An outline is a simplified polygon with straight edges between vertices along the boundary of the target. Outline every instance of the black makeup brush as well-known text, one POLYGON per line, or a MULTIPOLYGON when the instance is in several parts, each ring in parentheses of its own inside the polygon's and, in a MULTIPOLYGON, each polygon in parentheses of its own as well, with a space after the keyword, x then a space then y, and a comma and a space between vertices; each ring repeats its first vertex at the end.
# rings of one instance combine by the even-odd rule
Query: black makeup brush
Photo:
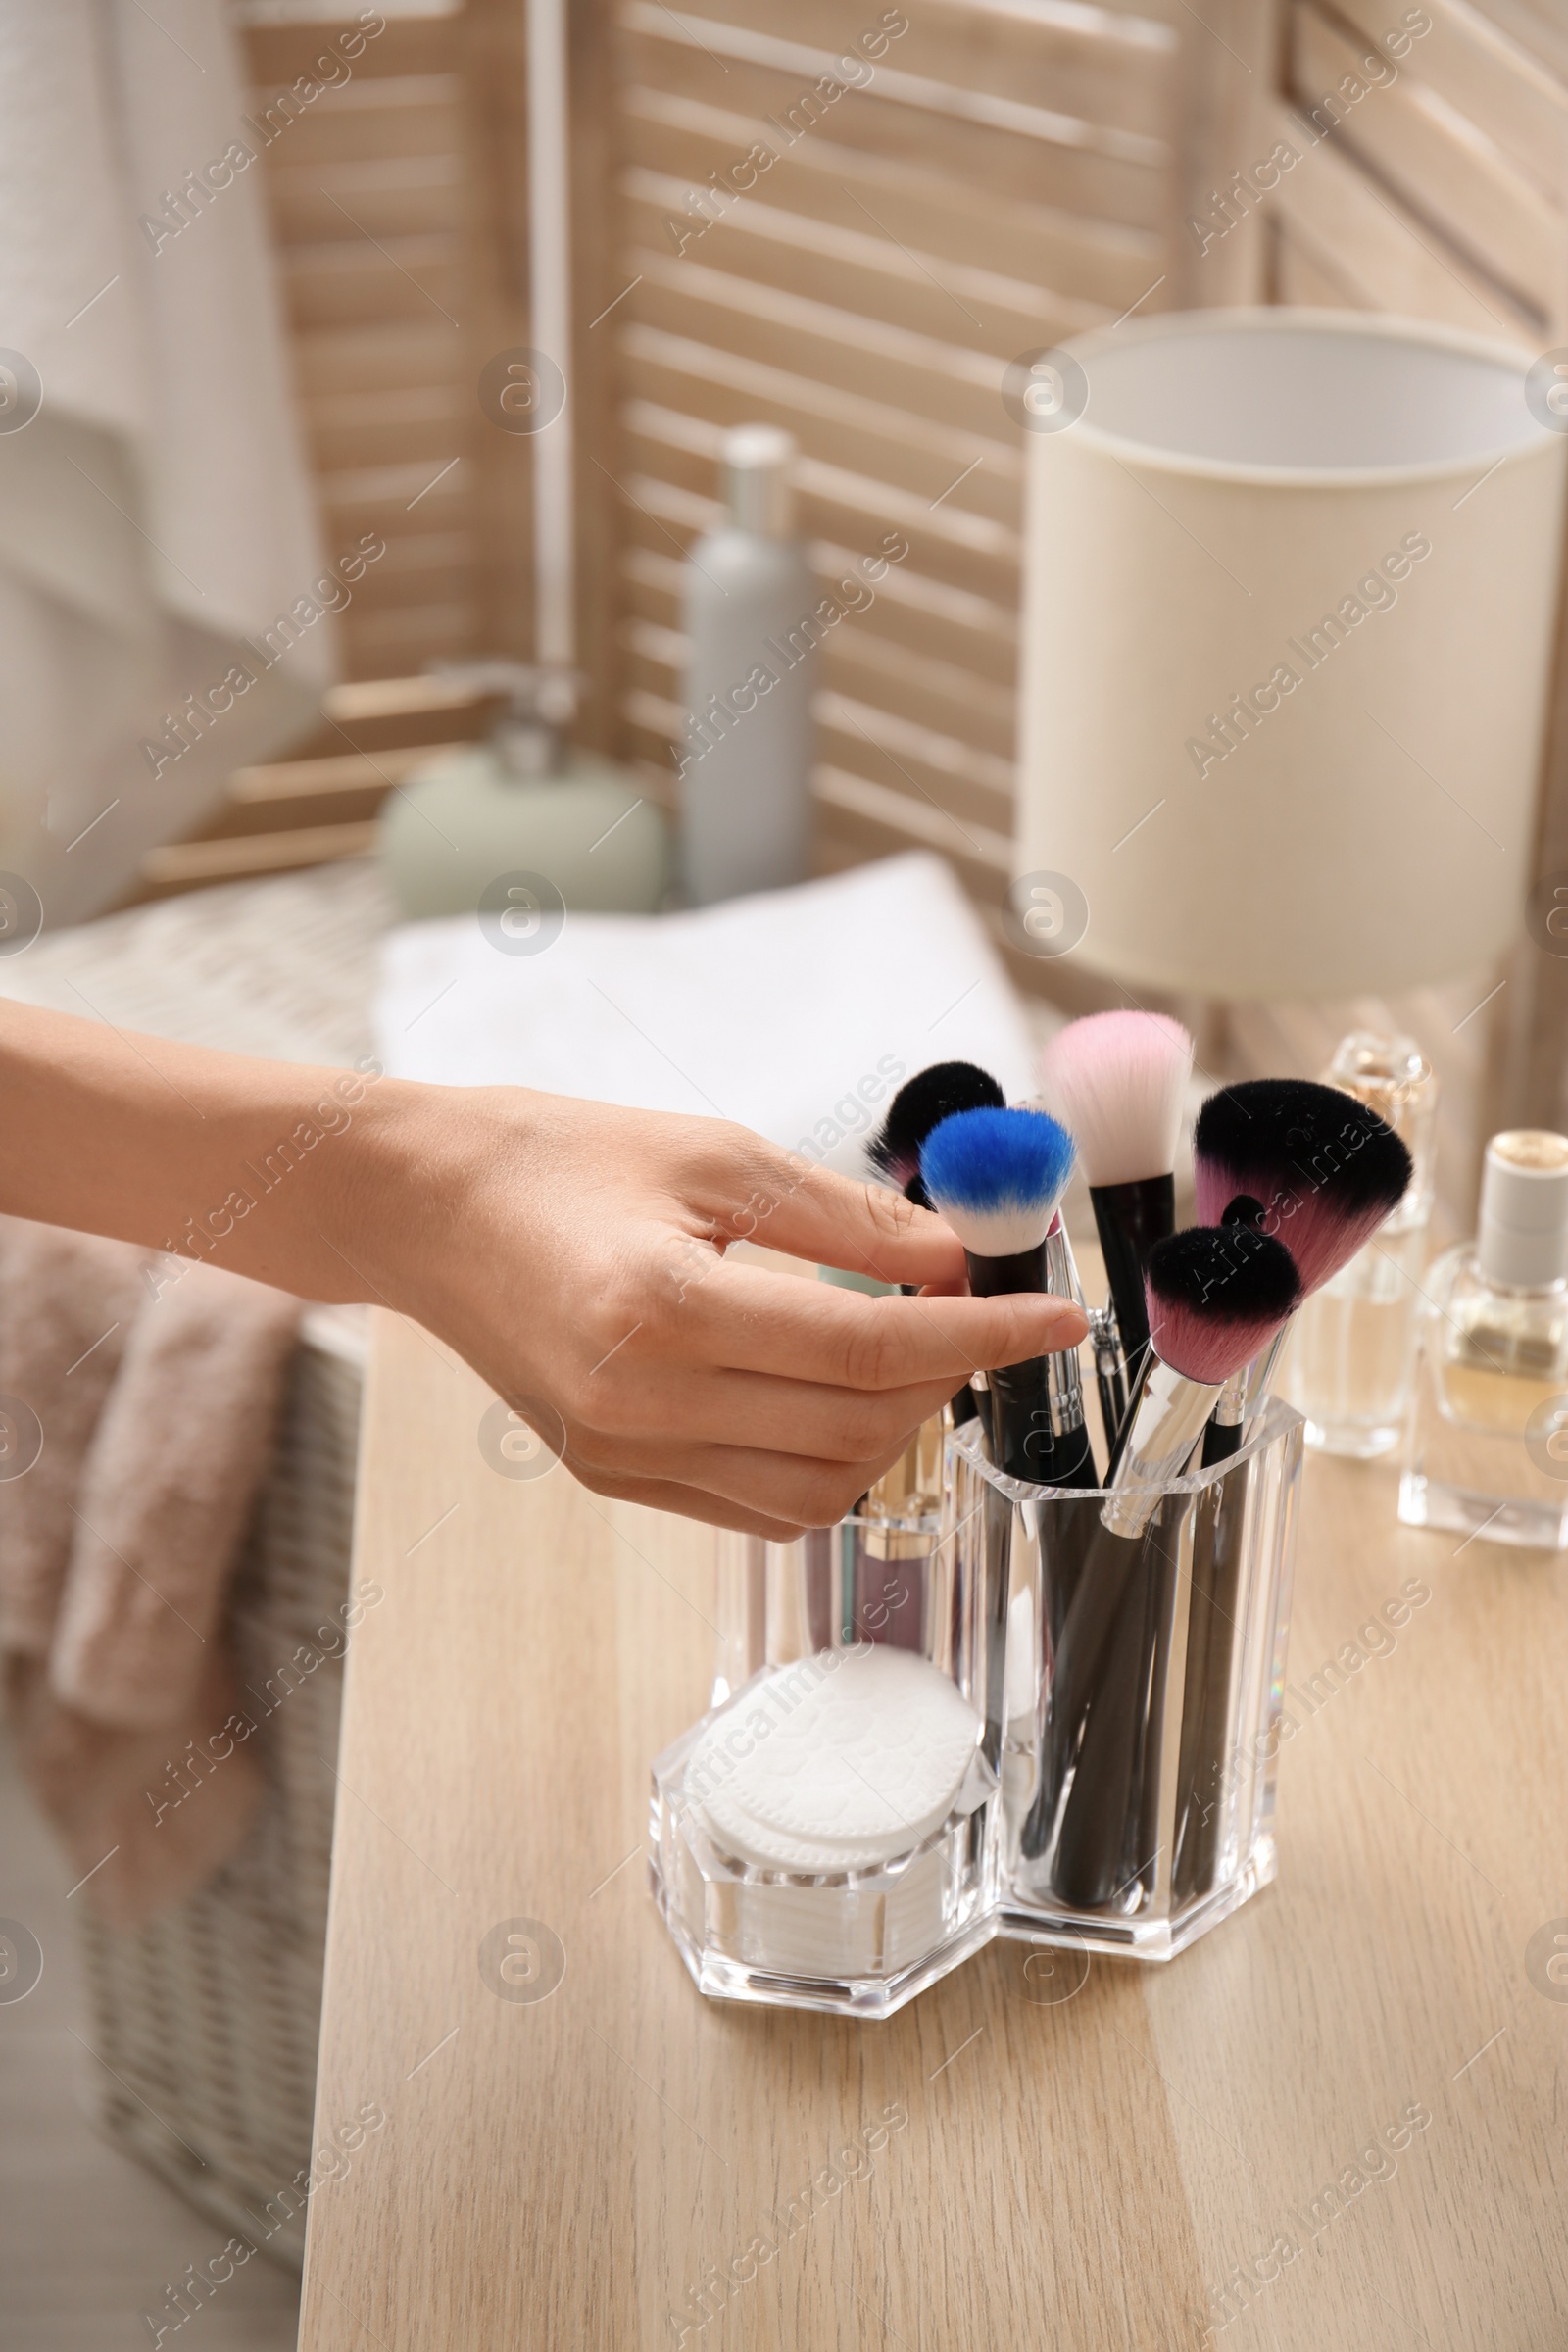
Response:
POLYGON ((1299 1278, 1284 1245, 1246 1226, 1189 1229, 1154 1246, 1145 1288, 1152 1345, 1123 1428, 1096 1543, 1081 1575, 1063 1635, 1052 1696, 1052 1767, 1042 1787, 1058 1810, 1050 1882, 1058 1898, 1079 1908, 1108 1903, 1153 1860, 1142 1847, 1157 1812, 1146 1784, 1159 1769, 1175 1579, 1175 1547, 1162 1505, 1169 1483, 1182 1474, 1223 1382, 1267 1345, 1300 1300, 1299 1278))
POLYGON ((1005 1095, 994 1076, 977 1065, 962 1060, 934 1064, 906 1080, 892 1099, 881 1127, 866 1151, 872 1165, 916 1205, 931 1206, 921 1179, 920 1152, 929 1134, 945 1119, 965 1110, 1004 1107, 1005 1095))
MULTIPOLYGON (((1073 1166, 1073 1140, 1054 1119, 1037 1109, 976 1108, 951 1116, 930 1132, 921 1151, 921 1172, 929 1199, 964 1244, 971 1291, 981 1297, 1049 1290, 1046 1240, 1073 1166)), ((1006 1475, 1030 1483, 1094 1486, 1098 1482, 1083 1413, 1075 1349, 990 1371, 992 1458, 1006 1475)))
MULTIPOLYGON (((1363 1247, 1402 1198, 1411 1180, 1412 1164, 1406 1146, 1371 1107, 1335 1087, 1299 1080, 1262 1079, 1224 1087, 1203 1103, 1196 1125, 1194 1158, 1198 1214, 1207 1222, 1255 1209, 1258 1230, 1285 1243, 1297 1263, 1304 1296, 1324 1285, 1363 1247)), ((1205 1440, 1204 1462, 1210 1466, 1238 1449, 1246 1426, 1268 1392, 1278 1363, 1278 1346, 1268 1359, 1241 1372, 1228 1384, 1205 1440)))
MULTIPOLYGON (((920 1151, 928 1135, 944 1119, 965 1109, 1004 1107, 1004 1091, 991 1074, 972 1062, 956 1060, 932 1065, 906 1080, 892 1100, 882 1124, 866 1150, 871 1165, 916 1205, 931 1206, 920 1174, 920 1151)), ((956 1427, 984 1416, 981 1401, 972 1386, 966 1383, 950 1401, 956 1427)), ((905 1286, 904 1295, 913 1295, 915 1286, 905 1286)))
POLYGON ((1041 1058, 1041 1100, 1071 1131, 1088 1181, 1125 1364, 1132 1374, 1150 1338, 1145 1302, 1145 1277, 1151 1250, 1174 1229, 1174 1156, 1195 1048, 1183 1026, 1164 1015, 1126 1009, 1089 1016, 1066 1025, 1048 1045, 1041 1058))

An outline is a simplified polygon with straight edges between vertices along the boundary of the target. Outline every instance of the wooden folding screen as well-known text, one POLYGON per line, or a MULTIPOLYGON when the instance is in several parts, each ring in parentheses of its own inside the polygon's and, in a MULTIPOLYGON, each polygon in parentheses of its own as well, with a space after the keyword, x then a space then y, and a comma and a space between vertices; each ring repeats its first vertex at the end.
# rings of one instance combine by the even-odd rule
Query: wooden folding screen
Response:
MULTIPOLYGON (((570 10, 579 657, 591 682, 583 732, 636 763, 666 802, 681 716, 680 559, 717 514, 717 445, 727 423, 768 417, 799 439, 803 518, 824 585, 892 534, 903 547, 875 600, 826 641, 816 786, 824 865, 917 842, 942 849, 994 914, 1009 873, 1022 438, 1000 395, 1007 360, 1127 312, 1252 300, 1339 304, 1445 319, 1545 349, 1568 337, 1568 32, 1552 0, 911 0, 911 6, 766 0, 578 0, 570 10), (1282 140, 1299 159, 1264 197, 1251 168, 1282 140), (1393 49, 1397 73, 1360 71, 1359 60, 1393 49)), ((306 756, 246 779, 217 833, 290 827, 303 858, 314 811, 328 855, 360 845, 395 739, 472 731, 478 713, 401 677, 435 659, 531 650, 531 440, 497 432, 475 397, 485 360, 527 341, 524 0, 462 0, 447 9, 393 15, 343 86, 317 100, 266 157, 303 405, 327 539, 375 527, 389 546, 343 623, 350 678, 306 756)), ((1225 1047, 1238 1065, 1310 1065, 1352 1013, 1412 1024, 1444 1068, 1459 1160, 1500 1115, 1561 1119, 1568 967, 1529 948, 1510 961, 1495 1002, 1471 1017, 1470 981, 1395 1004, 1238 1010, 1225 1047)), ((307 73, 324 25, 270 0, 241 7, 258 97, 307 73)), ((1564 658, 1544 808, 1543 866, 1568 867, 1568 663, 1564 658)), ((165 887, 270 855, 208 843, 165 853, 165 887)), ((1036 964, 1019 976, 1086 1004, 1104 991, 1036 964)))

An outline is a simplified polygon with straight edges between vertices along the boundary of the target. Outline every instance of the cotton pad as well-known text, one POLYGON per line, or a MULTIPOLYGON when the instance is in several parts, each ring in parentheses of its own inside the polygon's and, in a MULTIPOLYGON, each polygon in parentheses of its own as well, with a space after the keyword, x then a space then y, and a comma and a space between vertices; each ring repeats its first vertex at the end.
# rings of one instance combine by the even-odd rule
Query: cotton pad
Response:
POLYGON ((947 1676, 919 1655, 888 1644, 858 1651, 829 1653, 781 1669, 752 1687, 745 1709, 718 1717, 693 1750, 685 1776, 695 1809, 719 1847, 756 1867, 819 1874, 875 1868, 920 1844, 947 1820, 974 1758, 981 1723, 947 1676), (733 1753, 738 1726, 751 1741, 749 1754, 733 1753), (779 1701, 769 1705, 769 1685, 779 1688, 779 1701))

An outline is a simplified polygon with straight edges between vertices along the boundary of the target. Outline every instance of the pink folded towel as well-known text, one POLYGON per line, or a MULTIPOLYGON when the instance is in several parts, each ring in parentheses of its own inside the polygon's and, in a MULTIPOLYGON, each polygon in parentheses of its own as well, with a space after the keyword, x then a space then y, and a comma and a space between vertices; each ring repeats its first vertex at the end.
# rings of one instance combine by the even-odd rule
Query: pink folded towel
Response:
POLYGON ((155 1795, 187 1743, 220 1734, 233 1704, 233 1676, 222 1634, 223 1605, 234 1558, 271 1451, 280 1393, 301 1306, 287 1295, 212 1267, 17 1220, 0 1219, 0 1406, 20 1432, 10 1461, 23 1463, 41 1424, 43 1445, 29 1467, 0 1477, 0 1649, 6 1650, 8 1709, 26 1773, 99 1910, 116 1925, 134 1926, 198 1886, 240 1844, 263 1788, 261 1770, 247 1751, 234 1746, 197 1805, 159 1809, 155 1795))
MULTIPOLYGON (((0 1480, 0 1648, 40 1657, 48 1651, 75 1531, 74 1511, 85 1454, 132 1325, 151 1289, 142 1272, 142 1253, 123 1244, 0 1217, 0 1396, 22 1402, 47 1432, 43 1449, 29 1470, 0 1480)), ((34 1424, 17 1415, 18 1460, 29 1452, 34 1424)))

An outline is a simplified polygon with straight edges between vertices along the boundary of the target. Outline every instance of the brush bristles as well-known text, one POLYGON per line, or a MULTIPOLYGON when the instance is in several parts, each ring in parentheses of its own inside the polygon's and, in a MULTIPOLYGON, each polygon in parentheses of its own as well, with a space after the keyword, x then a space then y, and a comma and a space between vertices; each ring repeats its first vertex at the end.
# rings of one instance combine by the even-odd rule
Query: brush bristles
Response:
POLYGON ((920 1152, 925 1140, 939 1123, 958 1112, 981 1107, 1003 1107, 1005 1100, 1002 1087, 989 1072, 967 1061, 951 1061, 929 1066, 906 1081, 893 1098, 881 1127, 866 1152, 872 1166, 911 1199, 927 1205, 920 1180, 920 1152))
POLYGON ((1270 1341, 1299 1303, 1302 1293, 1298 1268, 1286 1245, 1240 1223, 1229 1227, 1195 1226, 1160 1241, 1152 1251, 1145 1289, 1153 1351, 1164 1362, 1190 1379, 1218 1386, 1250 1361, 1270 1341))
POLYGON ((973 1255, 990 1258, 1008 1256, 1034 1250, 1044 1242, 1075 1161, 1073 1139, 1054 1118, 1041 1111, 989 1107, 966 1110, 945 1120, 928 1135, 921 1153, 921 1176, 930 1199, 973 1255))
POLYGON ((1201 1105, 1195 1134, 1195 1177, 1198 1213, 1206 1223, 1218 1221, 1236 1195, 1250 1195, 1263 1204, 1263 1232, 1284 1241, 1296 1260, 1305 1292, 1320 1288, 1361 1249, 1403 1197, 1411 1178, 1411 1159, 1403 1143, 1372 1108, 1338 1089, 1306 1081, 1269 1079, 1244 1082, 1221 1090, 1201 1105))
POLYGON ((1081 1165, 1092 1188, 1132 1182, 1172 1173, 1194 1052, 1193 1041, 1181 1024, 1162 1014, 1118 1009, 1070 1022, 1045 1047, 1040 1062, 1042 1102, 1074 1134, 1081 1165))

